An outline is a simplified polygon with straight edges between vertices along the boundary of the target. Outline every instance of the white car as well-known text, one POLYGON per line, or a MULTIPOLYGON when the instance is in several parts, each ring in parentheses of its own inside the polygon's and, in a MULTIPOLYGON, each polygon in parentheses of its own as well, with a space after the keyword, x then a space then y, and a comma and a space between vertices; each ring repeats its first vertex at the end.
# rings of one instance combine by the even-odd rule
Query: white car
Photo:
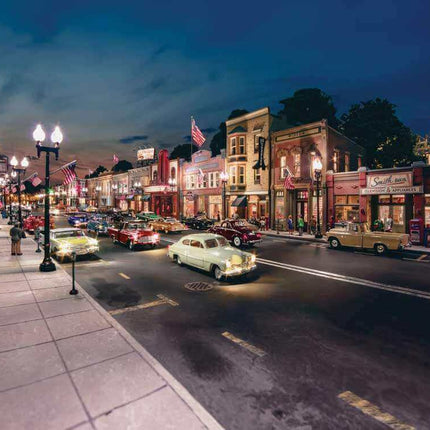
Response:
POLYGON ((188 235, 182 238, 177 242, 169 247, 168 256, 179 265, 186 264, 206 271, 212 273, 217 280, 224 278, 244 275, 250 272, 256 268, 256 257, 254 254, 242 251, 232 247, 224 237, 214 234, 209 233, 205 234, 196 234, 188 235))

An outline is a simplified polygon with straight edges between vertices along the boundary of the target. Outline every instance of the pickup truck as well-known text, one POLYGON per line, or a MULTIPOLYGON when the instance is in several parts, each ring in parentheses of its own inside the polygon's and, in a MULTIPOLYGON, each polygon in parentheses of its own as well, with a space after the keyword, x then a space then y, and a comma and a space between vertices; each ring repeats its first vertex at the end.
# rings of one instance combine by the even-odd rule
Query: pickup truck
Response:
POLYGON ((139 246, 148 246, 153 248, 160 243, 160 235, 149 228, 147 226, 145 222, 140 220, 129 221, 121 222, 114 227, 108 227, 108 234, 114 243, 120 243, 126 245, 130 250, 134 250, 139 246))

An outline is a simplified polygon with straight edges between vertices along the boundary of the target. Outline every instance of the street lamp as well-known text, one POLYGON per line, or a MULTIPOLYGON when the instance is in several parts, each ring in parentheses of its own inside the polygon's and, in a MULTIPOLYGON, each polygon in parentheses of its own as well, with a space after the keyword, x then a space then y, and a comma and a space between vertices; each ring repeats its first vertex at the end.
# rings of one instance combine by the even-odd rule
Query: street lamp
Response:
POLYGON ((220 173, 220 177, 223 187, 223 196, 222 194, 223 202, 223 216, 225 220, 226 218, 226 212, 227 214, 226 205, 226 185, 228 181, 229 177, 228 173, 224 171, 220 173))
POLYGON ((51 258, 50 237, 50 201, 49 197, 50 179, 50 152, 54 153, 56 161, 58 160, 59 152, 59 147, 63 139, 62 133, 59 127, 57 125, 51 135, 51 141, 54 146, 48 146, 42 145, 46 136, 41 124, 38 124, 36 128, 33 132, 33 138, 36 143, 37 155, 39 159, 42 151, 46 153, 45 172, 45 181, 44 228, 44 258, 38 269, 43 272, 48 272, 55 271, 56 267, 51 258))
POLYGON ((317 227, 315 235, 315 238, 321 238, 323 237, 321 232, 320 215, 320 184, 322 172, 322 163, 319 157, 315 157, 313 161, 313 169, 315 177, 317 189, 317 227))
POLYGON ((10 162, 10 163, 12 167, 12 177, 17 177, 18 179, 18 218, 20 226, 21 228, 22 226, 22 221, 21 198, 21 173, 25 174, 26 169, 29 165, 29 163, 26 157, 24 157, 21 161, 20 166, 22 167, 18 167, 18 163, 19 164, 17 159, 14 154, 10 162))

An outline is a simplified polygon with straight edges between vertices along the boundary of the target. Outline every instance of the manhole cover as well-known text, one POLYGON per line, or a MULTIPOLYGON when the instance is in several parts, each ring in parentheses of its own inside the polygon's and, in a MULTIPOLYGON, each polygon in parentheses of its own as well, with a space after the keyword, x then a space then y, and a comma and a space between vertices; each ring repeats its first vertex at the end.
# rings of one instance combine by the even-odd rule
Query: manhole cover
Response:
POLYGON ((185 284, 185 288, 191 291, 192 291, 202 292, 211 290, 215 287, 213 285, 206 282, 193 282, 185 284))

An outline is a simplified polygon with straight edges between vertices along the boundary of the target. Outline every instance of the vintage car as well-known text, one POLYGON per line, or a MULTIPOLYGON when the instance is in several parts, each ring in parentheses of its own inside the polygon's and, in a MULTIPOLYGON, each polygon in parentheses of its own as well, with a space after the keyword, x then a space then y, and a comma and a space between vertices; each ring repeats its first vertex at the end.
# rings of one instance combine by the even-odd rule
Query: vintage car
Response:
MULTIPOLYGON (((76 253, 76 255, 88 255, 93 254, 99 251, 99 244, 96 239, 88 237, 85 232, 78 228, 59 228, 57 229, 50 230, 50 240, 52 253, 61 260, 72 256, 72 253, 76 253)), ((41 243, 45 242, 41 231, 41 243)))
POLYGON ((117 226, 108 228, 108 234, 114 243, 119 243, 127 245, 131 251, 139 246, 149 246, 153 248, 160 242, 160 235, 149 228, 145 222, 141 220, 133 220, 129 221, 120 222, 117 226))
POLYGON ((67 206, 65 210, 66 215, 67 214, 71 214, 78 213, 79 211, 76 207, 72 206, 67 206))
POLYGON ((182 221, 188 228, 198 230, 206 230, 213 226, 214 225, 213 221, 204 216, 195 216, 197 217, 186 218, 182 221))
POLYGON ((109 223, 106 216, 97 215, 92 217, 88 220, 87 227, 87 231, 97 235, 107 235, 108 233, 109 223))
POLYGON ((160 217, 157 220, 149 221, 147 225, 155 231, 162 231, 166 233, 173 232, 181 232, 188 229, 186 226, 174 218, 167 217, 165 218, 160 217))
POLYGON ((168 256, 179 265, 185 264, 212 273, 217 280, 224 278, 244 275, 250 272, 256 268, 256 258, 254 254, 246 252, 233 248, 223 236, 207 233, 200 233, 185 236, 177 242, 169 247, 168 256))
POLYGON ((93 213, 97 212, 97 208, 94 206, 90 205, 85 208, 85 212, 89 213, 93 213))
POLYGON ((261 242, 262 238, 261 234, 255 232, 250 229, 240 220, 226 220, 217 225, 215 225, 208 230, 209 232, 223 236, 237 247, 239 247, 242 245, 249 245, 251 246, 257 243, 261 242))
MULTIPOLYGON (((40 228, 44 228, 44 217, 31 215, 24 219, 23 224, 23 229, 26 231, 30 232, 34 232, 38 227, 40 228)), ((53 229, 55 228, 54 220, 51 216, 50 219, 50 228, 53 229)))
POLYGON ((77 213, 68 217, 68 222, 71 226, 76 227, 84 227, 87 225, 89 218, 88 214, 84 213, 77 213))
POLYGON ((390 250, 401 250, 410 245, 409 234, 374 231, 371 231, 367 223, 347 222, 336 226, 327 233, 330 247, 334 249, 338 249, 342 247, 350 247, 370 249, 374 249, 377 254, 381 255, 390 250))
POLYGON ((146 221, 150 221, 158 219, 159 217, 160 216, 155 213, 150 211, 145 211, 138 213, 136 216, 136 218, 146 221))

